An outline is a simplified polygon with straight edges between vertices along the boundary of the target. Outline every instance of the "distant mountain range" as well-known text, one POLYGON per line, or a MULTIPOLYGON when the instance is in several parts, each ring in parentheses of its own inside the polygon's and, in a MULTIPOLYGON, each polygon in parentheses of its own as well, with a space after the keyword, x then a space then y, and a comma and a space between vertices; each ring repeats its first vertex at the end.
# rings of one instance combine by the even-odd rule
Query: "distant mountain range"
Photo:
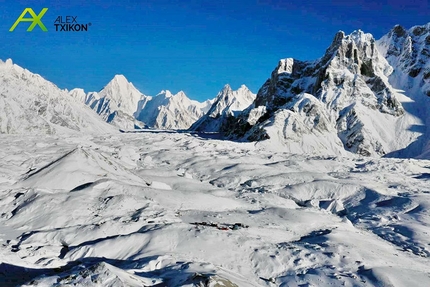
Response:
POLYGON ((122 75, 117 75, 99 92, 92 92, 86 93, 81 89, 75 89, 68 93, 79 101, 84 103, 99 114, 105 121, 125 130, 129 130, 135 128, 150 127, 164 129, 187 129, 208 110, 213 101, 209 100, 203 103, 191 100, 181 91, 174 95, 169 91, 163 91, 154 97, 148 96, 143 94, 139 91, 122 75))
POLYGON ((235 92, 227 84, 213 100, 208 100, 202 103, 191 100, 181 91, 175 94, 165 90, 154 96, 144 95, 122 75, 117 75, 99 92, 86 92, 82 89, 62 90, 41 77, 13 64, 11 60, 0 63, 0 133, 46 133, 51 134, 69 131, 92 133, 108 132, 114 130, 113 126, 123 130, 146 128, 191 130, 202 132, 216 132, 231 140, 257 141, 288 152, 318 154, 346 154, 350 152, 366 156, 430 157, 430 107, 430 23, 423 26, 415 26, 408 30, 398 25, 377 41, 371 35, 358 30, 348 35, 341 31, 336 34, 331 44, 321 58, 311 61, 302 61, 290 58, 282 59, 255 96, 244 84, 235 92))

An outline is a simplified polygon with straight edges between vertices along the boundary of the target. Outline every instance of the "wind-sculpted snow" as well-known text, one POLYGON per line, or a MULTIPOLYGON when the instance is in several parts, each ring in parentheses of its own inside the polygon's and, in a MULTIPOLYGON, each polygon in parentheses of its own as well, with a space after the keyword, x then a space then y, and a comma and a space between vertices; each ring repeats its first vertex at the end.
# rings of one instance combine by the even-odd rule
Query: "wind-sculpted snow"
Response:
POLYGON ((371 158, 352 155, 348 157, 299 155, 276 151, 262 143, 237 143, 198 137, 194 134, 144 130, 139 133, 109 134, 102 136, 41 137, 5 135, 0 137, 0 154, 0 286, 278 286, 430 286, 430 184, 430 161, 409 159, 371 158))

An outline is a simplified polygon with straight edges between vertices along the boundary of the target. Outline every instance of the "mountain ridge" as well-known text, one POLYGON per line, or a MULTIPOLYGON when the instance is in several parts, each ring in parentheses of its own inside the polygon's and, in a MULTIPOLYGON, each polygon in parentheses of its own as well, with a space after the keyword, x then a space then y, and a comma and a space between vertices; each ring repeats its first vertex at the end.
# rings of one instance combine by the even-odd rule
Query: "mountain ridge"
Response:
MULTIPOLYGON (((177 129, 204 132, 219 132, 228 139, 254 141, 275 146, 293 153, 340 154, 347 152, 368 156, 419 157, 430 153, 430 120, 427 116, 430 104, 430 23, 406 29, 398 25, 377 41, 372 35, 357 29, 348 35, 341 31, 337 32, 323 55, 316 60, 304 61, 291 58, 281 59, 266 81, 255 96, 244 84, 234 92, 229 84, 225 85, 215 98, 202 103, 189 99, 182 90, 175 94, 165 89, 155 96, 144 95, 123 75, 117 73, 101 91, 87 93, 82 89, 77 88, 70 91, 51 88, 54 93, 66 93, 78 102, 83 103, 98 114, 104 121, 124 130, 140 128, 177 129)), ((9 132, 11 119, 3 119, 3 132, 9 132)), ((11 59, 2 62, 3 67, 15 67, 11 59)), ((50 133, 49 123, 39 122, 50 133)), ((43 109, 33 108, 43 115, 43 109)), ((29 72, 26 76, 31 78, 33 74, 29 72)), ((3 102, 3 109, 9 103, 3 102)), ((81 128, 72 125, 76 131, 81 128)), ((74 114, 68 110, 67 115, 74 114)))
POLYGON ((245 85, 241 85, 238 89, 234 91, 229 84, 226 84, 213 100, 213 103, 209 110, 190 127, 190 130, 196 131, 213 132, 219 131, 220 127, 222 126, 223 122, 227 121, 229 117, 234 117, 236 113, 241 111, 248 107, 255 99, 256 95, 251 92, 245 85))
POLYGON ((404 126, 418 124, 418 119, 405 112, 401 102, 413 101, 399 92, 389 84, 388 77, 394 70, 376 48, 376 41, 371 34, 357 30, 349 35, 339 31, 322 57, 314 61, 302 61, 289 58, 280 61, 265 84, 261 87, 253 104, 239 116, 237 120, 225 124, 221 129, 229 138, 256 141, 267 139, 278 142, 288 151, 301 153, 306 152, 341 154, 343 150, 368 156, 380 156, 401 148, 418 138, 418 133, 402 129, 404 126), (322 137, 332 139, 326 143, 319 141, 322 137), (399 145, 398 136, 402 138, 403 143, 399 145), (333 148, 332 142, 337 142, 333 148), (295 148, 291 147, 293 141, 295 148))
POLYGON ((97 134, 108 132, 113 132, 115 129, 102 121, 99 117, 84 105, 70 97, 67 90, 62 90, 39 75, 31 72, 13 63, 12 59, 8 59, 4 62, 0 60, 0 82, 0 133, 15 134, 38 134, 42 133, 51 134, 55 134, 79 132, 85 132, 97 134))
POLYGON ((424 157, 429 158, 430 154, 430 119, 427 114, 430 114, 430 23, 414 26, 407 30, 398 24, 389 32, 376 42, 378 48, 387 59, 391 66, 395 67, 393 73, 389 76, 389 80, 395 88, 404 90, 413 100, 406 108, 416 116, 421 119, 421 123, 413 127, 421 133, 418 140, 412 143, 404 149, 393 153, 392 156, 399 157, 424 157))
POLYGON ((187 129, 208 110, 214 100, 207 100, 201 103, 197 101, 189 99, 183 91, 173 94, 168 90, 163 90, 155 96, 147 96, 142 93, 130 82, 126 79, 124 75, 115 75, 111 81, 99 92, 91 92, 87 93, 82 89, 77 88, 70 91, 70 95, 89 106, 107 122, 112 124, 124 130, 131 130, 137 128, 149 127, 167 129, 187 129))

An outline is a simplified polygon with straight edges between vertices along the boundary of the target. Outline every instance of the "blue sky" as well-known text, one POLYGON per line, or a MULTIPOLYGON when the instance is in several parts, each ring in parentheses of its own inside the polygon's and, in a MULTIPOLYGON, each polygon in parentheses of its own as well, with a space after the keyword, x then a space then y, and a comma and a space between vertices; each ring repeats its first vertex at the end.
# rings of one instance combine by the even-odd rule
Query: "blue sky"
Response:
POLYGON ((99 91, 116 74, 124 74, 143 94, 154 95, 165 88, 175 92, 182 90, 192 99, 202 100, 213 97, 228 82, 234 89, 245 83, 254 93, 264 83, 281 58, 292 57, 303 60, 311 60, 322 56, 337 31, 342 30, 349 33, 356 29, 371 33, 378 39, 397 23, 407 28, 427 23, 430 18, 430 5, 425 1, 337 1, 228 0, 199 0, 177 1, 156 0, 124 1, 66 1, 0 1, 1 8, 0 17, 0 59, 12 58, 15 63, 43 76, 63 88, 81 87, 88 91, 99 91), (31 32, 26 32, 29 23, 20 23, 14 32, 8 31, 25 7, 33 8, 37 15, 45 7, 49 9, 42 20, 49 31, 44 33, 37 27, 31 32), (79 23, 91 23, 88 32, 55 32, 54 21, 59 16, 76 16, 79 23))

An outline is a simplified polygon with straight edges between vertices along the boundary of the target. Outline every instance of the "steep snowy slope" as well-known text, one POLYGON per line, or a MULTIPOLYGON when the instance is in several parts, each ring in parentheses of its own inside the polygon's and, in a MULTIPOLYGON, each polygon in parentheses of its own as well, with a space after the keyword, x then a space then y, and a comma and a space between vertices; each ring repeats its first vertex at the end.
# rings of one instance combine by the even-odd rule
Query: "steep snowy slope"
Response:
POLYGON ((423 120, 423 125, 415 127, 422 134, 418 140, 405 149, 395 154, 395 156, 412 157, 417 156, 424 156, 429 157, 430 151, 430 112, 430 23, 422 26, 415 26, 407 30, 399 25, 397 25, 386 35, 376 42, 378 49, 394 69, 394 72, 390 75, 389 80, 394 87, 405 91, 408 96, 415 101, 404 108, 423 120))
POLYGON ((190 130, 198 131, 215 132, 219 131, 222 124, 226 121, 228 117, 235 116, 236 112, 242 111, 251 105, 255 99, 256 95, 251 92, 244 84, 238 90, 234 91, 231 89, 230 85, 227 84, 218 94, 214 100, 213 104, 207 112, 207 113, 191 126, 190 130))
POLYGON ((415 100, 423 98, 423 94, 430 97, 430 22, 426 25, 422 26, 415 26, 406 31, 401 25, 397 25, 386 35, 377 41, 377 48, 395 70, 390 76, 390 82, 394 85, 404 88, 411 92, 410 96, 415 100))
POLYGON ((202 111, 203 114, 206 114, 212 106, 215 101, 215 97, 214 99, 209 99, 203 102, 198 104, 198 106, 202 111))
POLYGON ((137 104, 141 99, 147 97, 139 91, 122 75, 116 75, 99 93, 100 98, 106 98, 110 99, 110 102, 115 104, 118 110, 120 110, 127 114, 134 115, 137 109, 137 104))
POLYGON ((0 61, 0 133, 21 134, 38 134, 42 133, 53 134, 73 131, 91 133, 101 133, 114 131, 115 129, 105 123, 86 106, 76 101, 68 95, 67 91, 61 90, 52 83, 47 81, 40 76, 18 66, 9 59, 5 62, 0 61))
POLYGON ((135 86, 122 75, 117 75, 99 92, 91 92, 87 94, 81 89, 75 89, 70 92, 71 96, 76 98, 89 106, 101 116, 105 121, 123 129, 133 129, 136 127, 142 127, 145 125, 135 120, 135 116, 137 116, 138 106, 140 102, 144 102, 150 100, 150 97, 144 95, 134 87, 135 86))
POLYGON ((271 77, 260 89, 252 106, 245 110, 237 120, 230 121, 223 125, 222 129, 228 136, 253 140, 270 139, 270 145, 278 145, 287 151, 296 152, 341 154, 346 150, 363 155, 382 155, 403 148, 418 137, 418 133, 410 130, 412 125, 419 124, 420 120, 404 110, 402 103, 412 101, 401 94, 389 84, 387 78, 393 70, 375 46, 375 41, 371 34, 366 34, 359 30, 347 35, 339 31, 323 57, 313 62, 304 62, 289 58, 280 61, 277 68, 273 71, 271 77))
POLYGON ((203 110, 206 109, 207 103, 201 103, 191 100, 181 91, 174 95, 169 91, 163 91, 150 100, 140 104, 140 110, 137 119, 149 125, 147 126, 164 129, 187 129, 198 119, 203 115, 203 110))

